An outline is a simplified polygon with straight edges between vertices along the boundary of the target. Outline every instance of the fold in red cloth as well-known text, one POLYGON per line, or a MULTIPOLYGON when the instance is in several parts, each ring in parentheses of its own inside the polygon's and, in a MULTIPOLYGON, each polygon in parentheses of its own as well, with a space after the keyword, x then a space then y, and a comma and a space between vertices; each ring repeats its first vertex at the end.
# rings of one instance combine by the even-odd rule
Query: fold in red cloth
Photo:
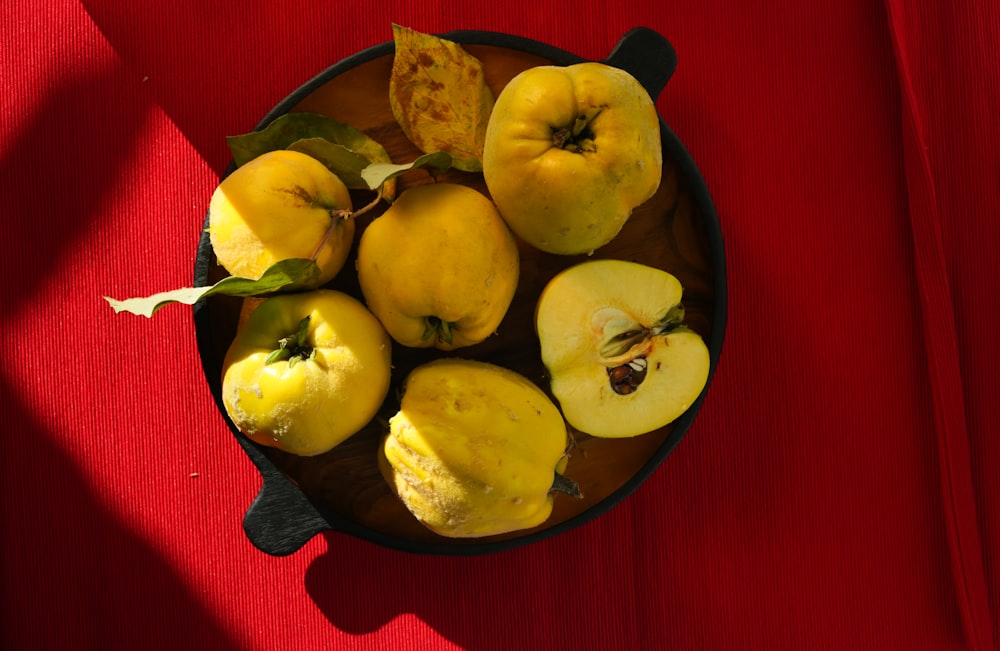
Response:
POLYGON ((0 99, 0 188, 6 231, 0 242, 2 368, 0 646, 5 649, 542 649, 997 649, 1000 627, 1000 403, 995 397, 1000 249, 1000 5, 991 0, 773 1, 764 8, 731 1, 599 3, 340 3, 306 0, 242 3, 17 0, 0 5, 5 92, 0 99), (229 159, 224 137, 249 130, 278 101, 317 72, 355 51, 390 39, 392 21, 426 32, 472 29, 511 32, 600 60, 630 28, 644 24, 667 36, 678 52, 678 69, 657 102, 661 114, 693 155, 713 194, 725 237, 729 280, 729 325, 721 362, 701 412, 683 442, 643 486, 600 519, 542 543, 494 555, 464 558, 414 556, 330 532, 287 558, 266 557, 247 542, 240 521, 260 482, 214 406, 197 358, 189 309, 171 305, 150 320, 112 313, 100 296, 137 296, 188 285, 207 200, 229 159))
POLYGON ((997 366, 996 346, 979 347, 967 324, 994 321, 997 316, 995 258, 987 252, 979 259, 953 244, 973 237, 998 245, 1000 232, 995 220, 967 219, 971 213, 995 214, 1000 196, 1000 131, 994 108, 1000 107, 1000 89, 996 56, 998 15, 981 15, 978 2, 959 2, 943 7, 886 0, 902 102, 903 153, 907 186, 908 211, 912 227, 916 275, 937 436, 941 491, 957 600, 970 649, 994 649, 994 618, 988 584, 993 586, 992 602, 996 600, 998 530, 996 493, 999 473, 988 470, 997 458, 995 438, 984 415, 984 403, 996 403, 982 391, 991 383, 974 383, 997 366), (983 528, 992 548, 983 545, 983 528), (992 567, 993 576, 987 578, 986 567, 992 567))

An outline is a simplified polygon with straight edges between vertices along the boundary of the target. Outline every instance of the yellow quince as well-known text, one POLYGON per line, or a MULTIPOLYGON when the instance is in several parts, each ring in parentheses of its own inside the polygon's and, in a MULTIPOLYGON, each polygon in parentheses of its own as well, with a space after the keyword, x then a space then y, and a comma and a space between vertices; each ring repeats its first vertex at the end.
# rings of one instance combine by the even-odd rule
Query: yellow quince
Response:
POLYGON ((385 213, 373 220, 365 229, 360 239, 357 257, 357 270, 360 286, 369 309, 376 315, 394 340, 407 347, 450 350, 479 343, 495 332, 506 313, 514 296, 519 276, 519 254, 516 241, 494 205, 486 196, 471 187, 450 183, 437 183, 406 188, 385 213))
POLYGON ((544 523, 552 513, 554 489, 580 496, 575 484, 560 474, 566 466, 568 434, 563 418, 546 394, 524 376, 503 367, 475 360, 442 358, 415 368, 406 379, 400 409, 389 421, 390 430, 381 449, 380 467, 386 479, 408 510, 426 527, 444 536, 459 538, 482 537, 530 528, 544 523))
POLYGON ((308 284, 313 287, 324 284, 333 278, 343 266, 353 242, 355 225, 349 217, 352 206, 350 194, 343 182, 321 162, 306 154, 291 150, 277 150, 260 155, 241 166, 220 182, 210 199, 208 228, 212 246, 219 263, 232 275, 256 279, 269 267, 279 261, 292 258, 313 259, 319 268, 319 276, 308 284))

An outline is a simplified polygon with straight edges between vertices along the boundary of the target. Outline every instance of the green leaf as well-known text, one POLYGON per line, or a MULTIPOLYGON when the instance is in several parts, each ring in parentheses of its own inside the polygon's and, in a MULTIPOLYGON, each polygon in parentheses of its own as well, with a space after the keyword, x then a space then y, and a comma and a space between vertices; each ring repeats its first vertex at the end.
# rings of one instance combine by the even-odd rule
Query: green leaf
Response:
POLYGON ((384 183, 410 170, 420 168, 429 168, 429 172, 435 176, 449 169, 453 160, 450 154, 441 151, 422 155, 412 162, 407 164, 395 164, 373 163, 364 169, 360 174, 371 190, 377 188, 384 183))
MULTIPOLYGON (((371 163, 393 163, 392 159, 382 145, 357 128, 338 121, 325 115, 306 112, 291 112, 277 118, 261 130, 226 138, 235 163, 240 166, 262 154, 279 149, 298 149, 303 147, 310 150, 303 152, 312 155, 326 164, 325 156, 330 155, 328 150, 313 143, 303 143, 299 141, 326 140, 371 163)), ((393 183, 383 189, 383 196, 390 200, 396 195, 393 183)), ((341 152, 333 155, 338 166, 347 156, 341 152)), ((350 189, 369 189, 362 185, 352 186, 347 179, 341 178, 350 189)), ((341 171, 338 167, 327 165, 339 177, 341 171)), ((348 169, 353 168, 354 163, 348 163, 348 169)))
POLYGON ((264 365, 266 366, 281 361, 285 361, 291 359, 292 355, 291 351, 286 347, 280 347, 270 352, 268 356, 265 358, 264 365))
POLYGON ((290 286, 314 280, 319 274, 319 269, 315 262, 307 259, 294 258, 280 261, 271 266, 257 280, 233 276, 227 277, 210 286, 183 288, 162 292, 146 297, 141 297, 119 300, 104 296, 116 313, 127 312, 141 316, 150 317, 161 308, 169 304, 176 303, 192 305, 201 299, 216 294, 243 297, 267 295, 290 286))
POLYGON ((372 162, 367 158, 351 150, 344 146, 330 141, 324 138, 304 138, 289 145, 287 149, 297 151, 308 155, 318 160, 337 175, 349 189, 375 189, 368 186, 362 177, 362 171, 372 162))

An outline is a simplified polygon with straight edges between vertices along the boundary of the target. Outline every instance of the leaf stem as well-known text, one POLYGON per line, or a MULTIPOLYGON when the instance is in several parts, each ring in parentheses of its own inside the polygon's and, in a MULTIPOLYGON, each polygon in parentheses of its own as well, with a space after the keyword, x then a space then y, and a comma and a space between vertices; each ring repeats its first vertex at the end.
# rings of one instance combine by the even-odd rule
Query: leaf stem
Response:
POLYGON ((363 207, 355 211, 347 211, 339 209, 335 209, 331 210, 331 222, 322 239, 310 258, 314 263, 317 259, 319 254, 326 245, 338 226, 340 220, 353 219, 368 212, 374 208, 383 199, 384 186, 379 186, 374 199, 363 207))

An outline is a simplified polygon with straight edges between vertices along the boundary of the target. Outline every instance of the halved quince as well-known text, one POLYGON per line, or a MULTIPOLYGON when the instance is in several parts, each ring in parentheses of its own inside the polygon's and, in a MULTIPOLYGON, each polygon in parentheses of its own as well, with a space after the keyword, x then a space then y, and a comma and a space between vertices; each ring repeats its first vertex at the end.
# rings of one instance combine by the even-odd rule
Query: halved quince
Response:
POLYGON ((654 431, 671 423, 692 405, 706 385, 710 367, 710 354, 701 336, 684 325, 683 289, 679 280, 668 272, 642 264, 620 260, 600 259, 580 263, 557 274, 544 289, 537 304, 535 324, 540 343, 542 360, 550 375, 550 387, 568 423, 578 431, 604 438, 630 437, 654 431))

